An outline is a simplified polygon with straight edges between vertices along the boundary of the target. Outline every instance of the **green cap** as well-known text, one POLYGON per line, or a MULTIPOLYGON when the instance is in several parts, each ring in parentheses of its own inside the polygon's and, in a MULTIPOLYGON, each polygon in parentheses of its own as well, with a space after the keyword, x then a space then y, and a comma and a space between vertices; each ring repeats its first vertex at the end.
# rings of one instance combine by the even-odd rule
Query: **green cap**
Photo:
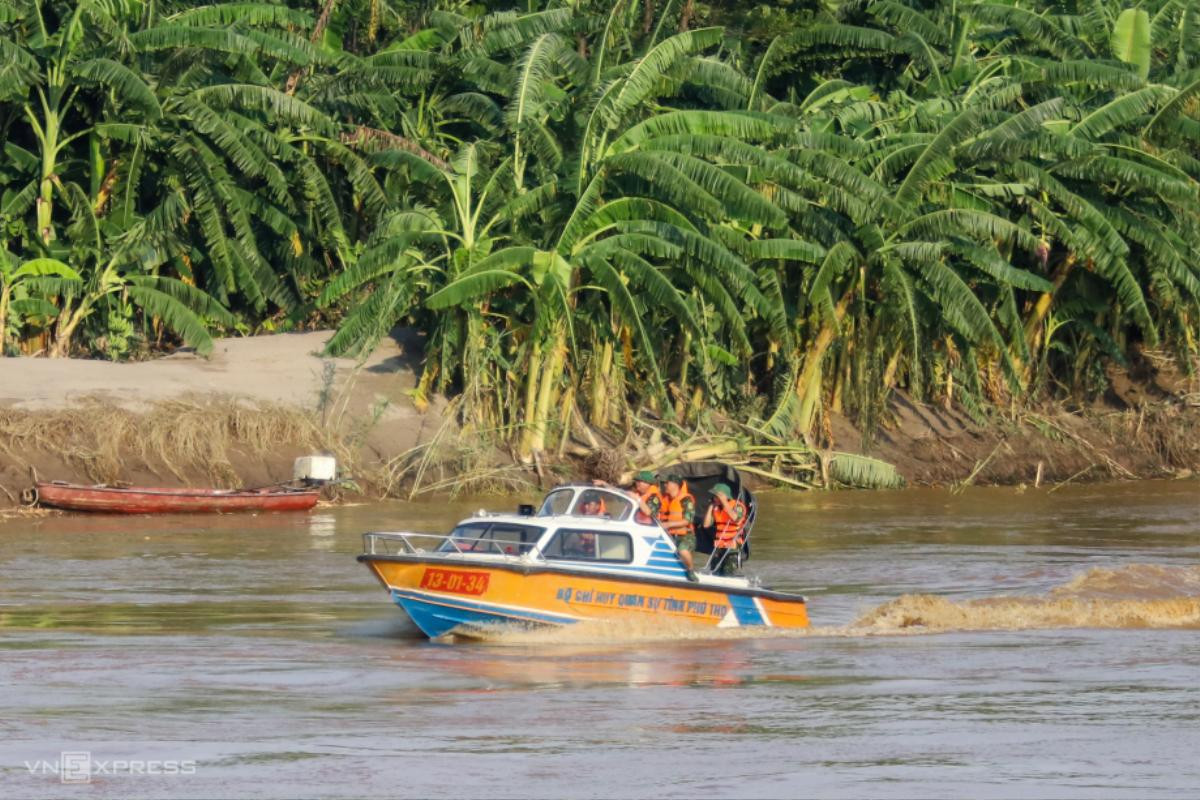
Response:
POLYGON ((724 483, 718 483, 711 490, 712 494, 723 494, 728 497, 732 497, 732 492, 730 487, 724 483))
POLYGON ((635 474, 635 480, 649 483, 653 483, 655 480, 655 476, 651 471, 643 470, 635 474))
POLYGON ((678 473, 670 473, 665 476, 664 480, 668 482, 672 482, 681 484, 683 480, 682 476, 678 473))

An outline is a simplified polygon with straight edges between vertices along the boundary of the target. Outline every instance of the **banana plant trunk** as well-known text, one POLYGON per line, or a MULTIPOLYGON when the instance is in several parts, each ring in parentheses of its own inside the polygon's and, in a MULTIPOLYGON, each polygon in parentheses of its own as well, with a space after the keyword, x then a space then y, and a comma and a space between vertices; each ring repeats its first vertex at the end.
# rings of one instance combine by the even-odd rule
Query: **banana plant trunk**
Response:
POLYGON ((675 416, 678 423, 683 424, 687 415, 689 398, 688 394, 689 378, 689 370, 691 358, 691 335, 687 332, 683 333, 678 380, 678 391, 675 402, 675 416))
POLYGON ((890 357, 884 369, 882 381, 883 386, 886 390, 890 390, 895 386, 897 374, 903 350, 898 348, 890 357))
POLYGON ((796 384, 796 390, 800 403, 800 411, 797 419, 798 431, 805 436, 811 431, 818 405, 822 387, 822 363, 827 352, 836 337, 840 324, 846 313, 854 294, 852 289, 846 292, 835 306, 833 319, 825 318, 818 332, 805 352, 802 370, 796 384))
POLYGON ((546 441, 550 419, 552 415, 560 384, 564 367, 566 351, 565 332, 560 330, 554 339, 549 356, 544 361, 544 369, 541 376, 533 423, 531 427, 531 452, 541 455, 546 449, 546 441))
POLYGON ((611 339, 606 339, 601 345, 593 376, 590 415, 592 426, 602 431, 607 427, 609 420, 610 405, 609 390, 613 365, 614 351, 614 345, 611 339))
POLYGON ((1052 279, 1053 289, 1040 295, 1029 318, 1025 324, 1025 333, 1027 342, 1032 350, 1038 342, 1041 326, 1049 312, 1053 299, 1068 277, 1076 263, 1076 257, 1073 253, 1061 263, 1052 279))
POLYGON ((90 305, 85 301, 81 301, 80 305, 72 311, 68 306, 64 308, 59 317, 59 321, 56 329, 53 343, 48 354, 52 358, 60 358, 69 355, 72 337, 76 329, 90 309, 90 305))
POLYGON ((531 357, 526 400, 527 414, 519 452, 520 459, 527 464, 545 452, 549 423, 565 363, 566 349, 566 334, 561 322, 553 335, 547 351, 543 353, 542 349, 535 347, 530 356, 536 356, 539 363, 535 363, 531 357))
POLYGON ((540 342, 535 341, 530 343, 530 352, 526 377, 524 407, 521 432, 518 450, 518 455, 521 462, 527 464, 532 463, 533 422, 536 410, 539 380, 542 370, 542 348, 540 342))
POLYGON ((6 354, 7 332, 7 323, 8 309, 11 293, 11 288, 6 282, 0 289, 0 358, 4 358, 6 354))
POLYGON ((1030 358, 1020 371, 1023 388, 1027 389, 1032 376, 1033 364, 1037 362, 1037 350, 1044 343, 1041 341, 1044 322, 1050 310, 1055 297, 1071 273, 1077 261, 1076 255, 1072 253, 1060 263, 1051 280, 1052 289, 1039 296, 1024 326, 1024 332, 1030 358))
POLYGON ((43 244, 48 246, 55 238, 52 215, 53 203, 53 182, 57 171, 56 158, 58 147, 58 118, 56 112, 48 110, 44 119, 44 138, 42 142, 42 165, 40 187, 40 192, 36 202, 36 213, 38 232, 43 244))

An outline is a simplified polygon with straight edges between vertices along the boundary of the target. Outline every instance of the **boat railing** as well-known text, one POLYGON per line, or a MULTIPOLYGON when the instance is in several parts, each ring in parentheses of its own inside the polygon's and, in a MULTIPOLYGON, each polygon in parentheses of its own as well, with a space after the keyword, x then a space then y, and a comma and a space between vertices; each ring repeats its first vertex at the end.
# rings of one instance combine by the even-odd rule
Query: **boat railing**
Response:
POLYGON ((486 555, 521 556, 536 550, 536 542, 522 542, 409 532, 370 532, 364 534, 364 551, 372 555, 486 555))

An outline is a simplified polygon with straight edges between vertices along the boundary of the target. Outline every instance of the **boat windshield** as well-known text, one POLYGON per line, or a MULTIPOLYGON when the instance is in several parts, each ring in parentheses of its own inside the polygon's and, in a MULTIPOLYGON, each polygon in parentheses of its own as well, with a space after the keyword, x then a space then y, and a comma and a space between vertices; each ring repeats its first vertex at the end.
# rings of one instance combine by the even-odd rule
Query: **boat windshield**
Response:
POLYGON ((574 494, 574 490, 567 488, 553 490, 546 496, 542 505, 538 512, 537 516, 552 516, 565 515, 571 506, 572 501, 574 494))
POLYGON ((619 520, 626 519, 633 510, 633 501, 623 493, 604 488, 564 487, 550 492, 546 497, 537 516, 557 516, 568 515, 584 517, 598 517, 619 520))
POLYGON ((459 525, 454 529, 449 538, 438 548, 438 552, 465 552, 516 555, 524 554, 533 548, 544 532, 544 528, 533 526, 493 522, 472 522, 459 525))

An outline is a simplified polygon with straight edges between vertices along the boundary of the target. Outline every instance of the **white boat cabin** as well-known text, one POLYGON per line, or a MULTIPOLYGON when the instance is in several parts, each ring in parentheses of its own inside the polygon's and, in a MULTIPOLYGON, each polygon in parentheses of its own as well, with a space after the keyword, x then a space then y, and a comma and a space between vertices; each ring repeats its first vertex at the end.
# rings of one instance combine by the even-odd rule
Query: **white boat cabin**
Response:
MULTIPOLYGON (((673 539, 656 522, 639 511, 634 496, 623 490, 587 484, 568 484, 551 490, 537 510, 525 505, 520 514, 479 512, 458 524, 448 537, 409 533, 370 533, 365 535, 367 552, 375 554, 438 556, 448 561, 469 560, 556 564, 571 568, 686 580, 686 571, 678 556, 673 539)), ((746 585, 745 578, 702 576, 703 582, 746 585)))

